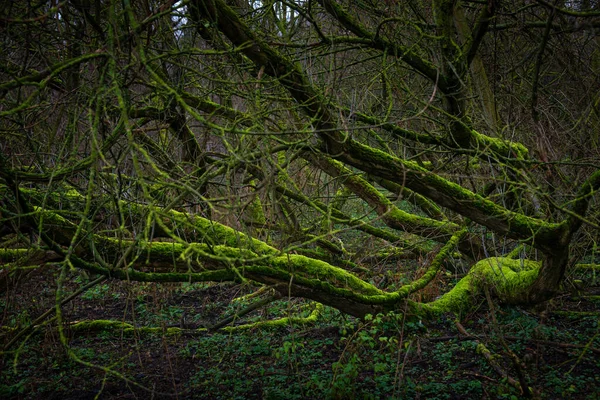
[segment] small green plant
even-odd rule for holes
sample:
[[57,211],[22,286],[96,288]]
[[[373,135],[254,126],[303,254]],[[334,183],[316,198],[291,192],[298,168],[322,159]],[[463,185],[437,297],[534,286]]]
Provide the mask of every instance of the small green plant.
[[332,398],[341,399],[354,398],[355,390],[356,386],[355,381],[359,373],[361,361],[358,354],[353,354],[345,361],[341,361],[335,362],[332,366],[334,375],[332,381],[330,389],[330,394]]
[[85,300],[94,300],[105,299],[108,294],[111,290],[111,285],[104,283],[106,284],[97,285],[89,289],[84,293],[82,294],[81,298]]

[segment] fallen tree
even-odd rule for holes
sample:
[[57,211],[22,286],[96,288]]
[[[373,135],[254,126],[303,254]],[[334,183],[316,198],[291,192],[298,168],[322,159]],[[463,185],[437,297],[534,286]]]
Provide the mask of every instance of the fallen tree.
[[[485,41],[497,34],[491,22],[509,17],[506,9],[436,0],[419,11],[402,5],[368,9],[364,5],[323,0],[316,2],[248,4],[217,0],[168,3],[152,10],[102,1],[94,13],[80,5],[62,5],[56,10],[31,10],[12,5],[7,40],[20,41],[16,26],[24,23],[30,35],[38,35],[48,57],[36,57],[26,71],[12,65],[30,55],[24,48],[2,58],[2,153],[0,157],[2,240],[0,257],[5,275],[24,266],[48,263],[121,280],[161,282],[250,281],[273,288],[283,297],[307,298],[357,317],[388,311],[404,311],[424,317],[467,310],[485,285],[505,303],[532,305],[555,296],[570,264],[593,260],[600,216],[595,195],[600,185],[597,138],[586,133],[598,129],[597,94],[584,96],[590,107],[584,117],[565,105],[557,125],[573,133],[550,145],[536,137],[550,123],[540,118],[540,109],[555,107],[556,95],[540,88],[540,78],[551,76],[561,63],[541,58],[533,63],[531,116],[513,122],[511,106],[500,93],[495,99],[484,69],[490,53]],[[468,272],[446,293],[431,301],[417,301],[415,294],[439,278],[441,269],[460,271],[466,264]],[[540,43],[530,44],[524,32],[512,31],[516,41],[543,54],[549,30]],[[515,49],[498,60],[495,67],[510,70],[513,58],[524,56]],[[66,51],[53,42],[53,24],[64,28]],[[24,16],[42,12],[45,16],[37,26]],[[578,44],[582,32],[562,32]],[[544,17],[546,6],[538,5],[533,19]],[[582,44],[581,54],[592,52]]]

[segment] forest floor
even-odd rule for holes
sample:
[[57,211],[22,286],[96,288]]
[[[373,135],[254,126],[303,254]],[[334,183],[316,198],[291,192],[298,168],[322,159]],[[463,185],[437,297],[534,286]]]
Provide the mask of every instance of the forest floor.
[[[544,305],[533,309],[497,305],[484,298],[476,310],[458,320],[451,314],[432,322],[424,322],[399,315],[379,315],[363,322],[345,316],[332,309],[325,308],[316,323],[309,325],[286,324],[279,327],[257,327],[229,332],[197,330],[235,312],[249,302],[232,300],[257,289],[246,285],[218,284],[147,284],[104,281],[63,307],[65,321],[74,322],[95,319],[123,321],[138,326],[162,327],[158,332],[127,331],[117,328],[88,331],[74,331],[65,326],[69,347],[82,362],[76,362],[61,343],[55,326],[50,324],[21,338],[0,356],[0,398],[7,399],[264,399],[375,399],[386,398],[409,399],[515,399],[524,397],[523,386],[531,389],[534,398],[555,399],[600,399],[600,327],[599,323],[600,281],[588,273],[579,284],[579,290],[569,283],[570,290]],[[4,347],[15,333],[54,305],[57,272],[47,267],[32,274],[7,290],[0,301],[0,344]],[[234,325],[294,315],[308,315],[314,306],[304,301],[277,301],[236,321]],[[74,290],[86,279],[75,277],[67,289]],[[171,334],[168,327],[182,327],[182,334]]]

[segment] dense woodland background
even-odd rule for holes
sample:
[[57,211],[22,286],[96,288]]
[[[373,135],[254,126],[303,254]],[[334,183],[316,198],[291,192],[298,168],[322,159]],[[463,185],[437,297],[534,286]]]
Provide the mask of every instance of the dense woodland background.
[[60,398],[176,397],[189,398],[516,398],[595,398],[598,386],[598,293],[600,201],[600,4],[596,1],[419,1],[70,0],[62,1],[5,1],[0,4],[0,338],[3,347],[0,397],[37,398],[60,392]]

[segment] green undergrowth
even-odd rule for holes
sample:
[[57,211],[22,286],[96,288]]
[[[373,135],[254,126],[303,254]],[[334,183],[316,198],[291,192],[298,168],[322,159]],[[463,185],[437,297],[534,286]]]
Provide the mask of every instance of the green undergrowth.
[[[123,380],[102,370],[79,364],[67,356],[58,339],[52,321],[46,329],[24,337],[0,357],[0,398],[13,399],[59,398],[64,399],[99,398],[165,398],[176,393],[179,398],[216,399],[406,399],[521,398],[521,394],[476,351],[480,343],[490,350],[496,363],[514,380],[519,376],[508,351],[513,352],[521,362],[524,378],[537,397],[545,399],[594,399],[600,391],[600,345],[596,297],[600,291],[590,271],[572,277],[587,283],[536,309],[524,309],[480,300],[473,311],[460,317],[460,324],[470,336],[466,336],[457,329],[455,314],[444,314],[429,322],[399,312],[369,316],[363,320],[343,316],[336,310],[325,307],[310,325],[295,324],[292,318],[277,326],[257,326],[239,331],[211,331],[202,329],[238,312],[269,292],[252,297],[258,288],[252,285],[210,284],[171,285],[114,283],[97,285],[63,309],[69,323],[85,320],[114,321],[112,329],[77,330],[66,327],[70,348],[84,361],[113,371],[127,378]],[[30,280],[11,295],[11,305],[3,298],[0,305],[7,313],[2,327],[20,330],[54,302],[54,292],[40,292],[35,304],[17,303],[42,283]],[[279,299],[232,322],[236,326],[289,317],[308,317],[315,309],[313,302]],[[73,289],[87,278],[75,277],[70,283]],[[2,345],[8,341],[8,335],[2,337]]]

